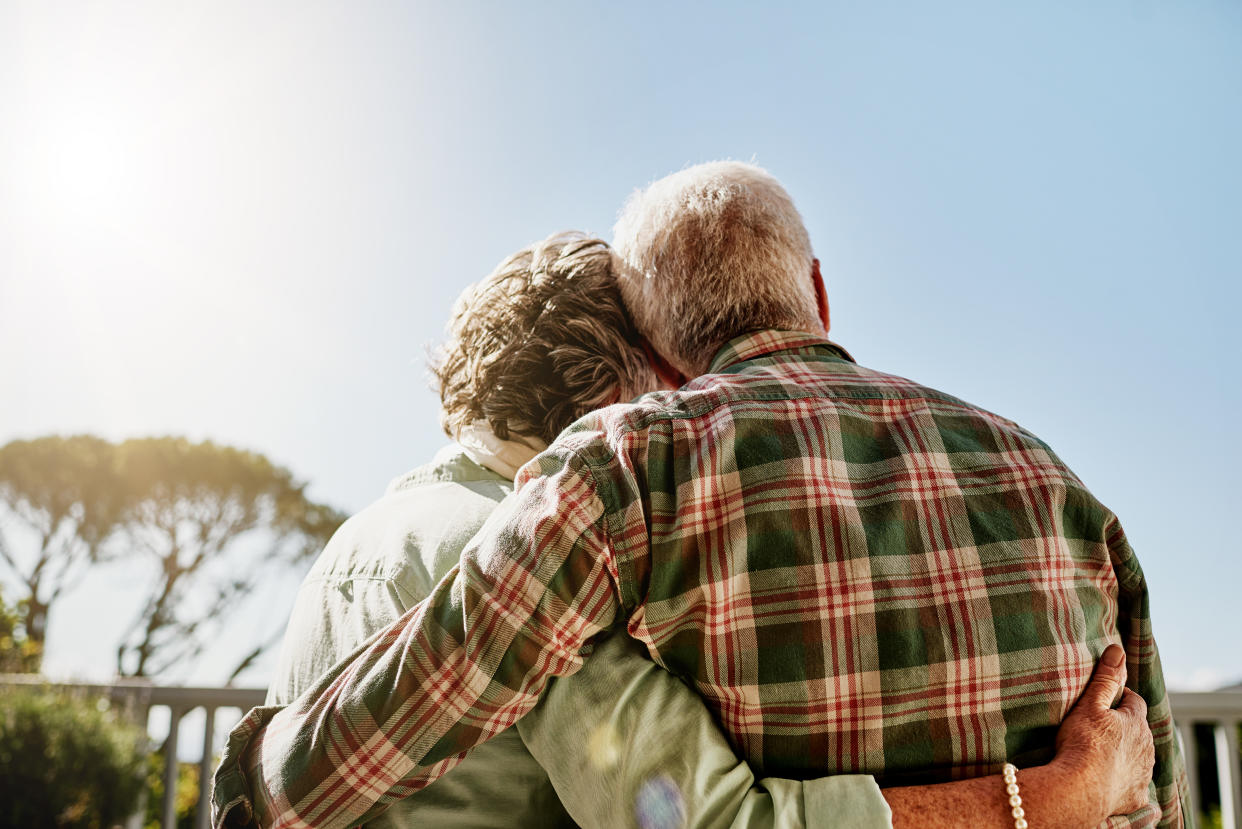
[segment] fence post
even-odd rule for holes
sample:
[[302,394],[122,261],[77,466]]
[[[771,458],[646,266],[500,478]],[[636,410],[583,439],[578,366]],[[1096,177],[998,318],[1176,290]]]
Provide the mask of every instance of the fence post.
[[1238,721],[1227,718],[1216,723],[1214,727],[1215,744],[1219,785],[1222,823],[1223,829],[1240,829],[1239,825],[1242,821],[1242,787],[1240,783],[1239,760],[1239,746],[1237,737]]
[[169,732],[164,747],[164,772],[163,777],[164,789],[161,807],[161,829],[176,829],[176,793],[179,769],[177,756],[179,725],[187,709],[177,706],[170,706]]
[[205,709],[205,716],[203,752],[199,767],[199,794],[195,824],[198,829],[210,829],[211,824],[210,813],[212,782],[212,775],[214,763],[214,723],[216,707],[208,705]]
[[113,702],[121,701],[123,715],[140,728],[141,732],[137,739],[141,753],[142,760],[139,770],[141,784],[135,810],[125,822],[125,829],[144,829],[148,792],[147,776],[148,772],[148,758],[151,748],[148,726],[150,707],[151,685],[126,684],[113,686],[109,694]]
[[1198,754],[1193,721],[1182,719],[1176,723],[1176,730],[1181,742],[1182,754],[1188,781],[1189,789],[1190,803],[1193,815],[1197,816],[1201,810],[1198,771]]

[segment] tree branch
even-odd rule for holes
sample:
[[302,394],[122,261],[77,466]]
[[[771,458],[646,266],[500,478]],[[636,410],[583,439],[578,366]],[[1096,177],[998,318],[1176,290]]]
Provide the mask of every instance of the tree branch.
[[16,574],[21,575],[20,569],[15,559],[10,552],[3,532],[0,532],[0,557]]
[[254,648],[240,661],[229,675],[225,681],[226,686],[231,685],[241,673],[247,669],[273,645],[283,637],[284,633],[283,628]]

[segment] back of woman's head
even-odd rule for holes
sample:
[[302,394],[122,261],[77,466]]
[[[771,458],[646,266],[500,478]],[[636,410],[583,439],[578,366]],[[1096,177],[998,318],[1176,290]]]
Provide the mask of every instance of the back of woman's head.
[[657,383],[618,291],[606,242],[575,232],[562,232],[522,249],[505,260],[485,279],[462,292],[449,323],[448,337],[431,366],[442,401],[441,421],[446,433],[455,438],[468,424],[485,421],[498,438],[529,437],[549,443],[569,424],[591,410],[655,389]]

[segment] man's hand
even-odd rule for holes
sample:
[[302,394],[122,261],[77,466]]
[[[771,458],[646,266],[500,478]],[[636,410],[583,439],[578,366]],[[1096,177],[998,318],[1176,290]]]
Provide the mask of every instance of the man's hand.
[[[1137,694],[1125,689],[1119,709],[1110,707],[1125,681],[1124,651],[1112,644],[1104,652],[1087,687],[1058,730],[1056,756],[1050,764],[1020,769],[1018,776],[1026,818],[1030,826],[1064,829],[1092,829],[1113,814],[1129,814],[1145,807],[1154,760],[1153,739],[1146,720],[1146,703]],[[1004,794],[1001,775],[990,776],[934,785],[886,788],[882,792],[891,809],[893,828],[948,829],[991,827],[1008,829],[1016,823]],[[1160,817],[1158,810],[1144,815],[1152,826]]]
[[[1098,793],[1100,814],[1106,815],[1132,813],[1148,803],[1148,788],[1155,760],[1153,738],[1147,722],[1147,707],[1143,697],[1124,687],[1126,675],[1124,650],[1115,643],[1106,649],[1081,697],[1062,723],[1057,735],[1054,765],[1061,764],[1087,783],[1086,792]],[[1115,710],[1111,705],[1121,690],[1121,703]]]

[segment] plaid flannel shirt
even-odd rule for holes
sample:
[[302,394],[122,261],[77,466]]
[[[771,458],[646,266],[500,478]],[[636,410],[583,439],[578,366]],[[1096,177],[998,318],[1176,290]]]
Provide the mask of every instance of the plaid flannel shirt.
[[287,708],[256,708],[235,728],[215,782],[216,821],[246,821],[252,808],[263,826],[343,826],[359,822],[450,769],[470,747],[504,730],[532,707],[550,678],[577,670],[599,631],[624,623],[655,660],[697,688],[755,772],[796,778],[865,771],[887,784],[942,781],[996,772],[1006,759],[1022,766],[1050,760],[1057,726],[1083,689],[1099,655],[1111,640],[1126,648],[1129,684],[1147,699],[1157,753],[1149,806],[1127,823],[1179,826],[1185,781],[1152,632],[1143,575],[1117,521],[1041,441],[1014,423],[939,392],[861,367],[829,341],[799,332],[764,331],[738,338],[725,347],[706,374],[683,387],[587,415],[521,472],[518,496],[493,516],[430,598],[358,651],[351,662]]

